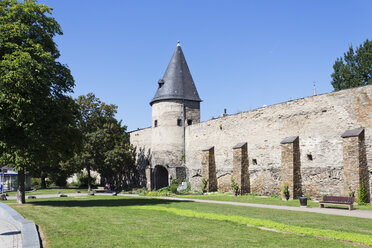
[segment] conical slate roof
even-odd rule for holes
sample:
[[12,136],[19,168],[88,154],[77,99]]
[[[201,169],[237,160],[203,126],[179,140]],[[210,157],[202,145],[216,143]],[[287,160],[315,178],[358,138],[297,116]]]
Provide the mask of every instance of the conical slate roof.
[[187,64],[179,42],[174,53],[163,77],[163,79],[159,80],[159,86],[156,93],[154,97],[150,103],[150,105],[157,101],[173,99],[179,99],[202,102],[199,96]]

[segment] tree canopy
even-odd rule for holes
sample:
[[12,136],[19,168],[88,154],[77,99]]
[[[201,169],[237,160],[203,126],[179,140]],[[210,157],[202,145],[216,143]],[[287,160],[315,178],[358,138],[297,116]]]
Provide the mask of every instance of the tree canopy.
[[352,46],[349,47],[349,51],[344,54],[344,58],[341,57],[337,59],[333,66],[334,72],[331,74],[332,80],[331,82],[335,91],[345,89],[372,84],[372,41],[367,40],[354,51]]
[[54,35],[62,35],[61,27],[51,15],[51,8],[42,4],[38,4],[33,0],[27,0],[20,2],[13,0],[1,0],[0,5],[0,164],[9,165],[17,169],[19,177],[18,198],[19,203],[24,203],[24,170],[31,170],[41,164],[56,164],[72,155],[79,144],[79,131],[76,126],[78,111],[77,106],[73,99],[67,94],[72,92],[74,81],[69,69],[58,61],[60,54],[53,39]]
[[134,169],[133,165],[132,150],[129,142],[129,138],[126,132],[126,126],[122,126],[121,121],[117,121],[114,117],[117,111],[117,106],[101,102],[92,92],[84,96],[79,96],[77,100],[80,107],[80,117],[78,122],[78,126],[83,136],[83,147],[82,151],[76,154],[70,163],[80,170],[86,169],[88,176],[88,190],[91,190],[90,173],[92,169],[100,173],[102,178],[108,180],[117,188],[121,188],[125,177],[132,173]]

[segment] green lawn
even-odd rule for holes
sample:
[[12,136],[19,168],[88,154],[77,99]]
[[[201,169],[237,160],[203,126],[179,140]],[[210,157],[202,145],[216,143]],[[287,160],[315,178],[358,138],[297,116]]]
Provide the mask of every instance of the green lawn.
[[[76,189],[66,188],[62,188],[60,189],[42,189],[34,191],[26,191],[26,196],[31,195],[41,195],[54,194],[58,194],[59,191],[61,193],[59,194],[73,193],[77,193],[77,191],[80,191],[82,193],[87,193],[87,189]],[[9,196],[16,196],[16,192],[12,191],[13,192],[7,192]]]
[[[9,205],[27,218],[32,220],[42,228],[48,239],[48,247],[222,247],[226,246],[237,247],[354,247],[349,243],[332,239],[331,237],[344,237],[353,241],[357,237],[371,245],[372,239],[372,221],[368,219],[355,218],[278,210],[200,203],[174,201],[150,198],[117,197],[109,196],[82,196],[76,197],[41,199],[28,200],[26,205],[17,205],[12,201],[8,201]],[[274,228],[282,232],[263,230],[257,227]],[[315,235],[330,237],[329,238],[316,238]]]
[[[176,197],[182,198],[197,199],[224,201],[238,202],[251,203],[274,205],[292,206],[299,207],[300,205],[299,200],[292,200],[284,201],[280,199],[282,198],[276,197],[268,197],[249,195],[238,196],[234,196],[230,194],[209,194],[207,195],[177,195]],[[354,203],[354,208],[358,210],[372,210],[372,205],[370,204],[360,206]],[[308,199],[308,207],[319,207],[319,202],[309,201]],[[343,208],[347,209],[349,207],[337,206],[332,206],[332,208],[336,207],[337,208]],[[328,204],[326,207],[330,207]]]

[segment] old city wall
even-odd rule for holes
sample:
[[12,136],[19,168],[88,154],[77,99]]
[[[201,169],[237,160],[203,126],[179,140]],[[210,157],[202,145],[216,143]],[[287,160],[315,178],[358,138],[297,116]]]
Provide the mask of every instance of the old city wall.
[[151,162],[151,147],[152,129],[153,128],[149,127],[147,128],[141,129],[130,132],[130,142],[134,148],[136,163],[137,168],[140,170],[141,178],[141,185],[145,185],[146,181],[145,174],[145,169]]
[[186,128],[186,165],[188,175],[192,188],[200,188],[201,178],[202,150],[208,147],[214,147],[214,152],[218,185],[218,191],[231,191],[230,187],[233,165],[233,148],[237,143],[248,142],[248,150],[250,185],[251,192],[266,194],[276,194],[280,192],[281,186],[281,141],[285,138],[291,136],[299,136],[302,193],[317,196],[328,194],[340,195],[344,193],[343,156],[343,142],[341,135],[347,130],[361,127],[365,127],[365,144],[369,173],[372,173],[372,85],[295,100],[203,122]]

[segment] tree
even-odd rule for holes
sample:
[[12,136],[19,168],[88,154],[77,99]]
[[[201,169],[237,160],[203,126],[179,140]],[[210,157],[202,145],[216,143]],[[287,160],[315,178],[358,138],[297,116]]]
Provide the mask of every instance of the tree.
[[84,96],[79,96],[77,102],[80,107],[80,117],[78,122],[78,126],[83,136],[83,146],[82,151],[76,154],[70,161],[71,164],[80,170],[86,169],[88,178],[88,191],[91,191],[91,171],[94,170],[100,173],[102,178],[109,179],[115,188],[120,188],[123,184],[123,180],[133,174],[135,170],[133,158],[132,148],[129,143],[129,137],[126,132],[126,126],[122,126],[121,121],[117,121],[114,117],[117,111],[117,106],[101,102],[92,92]]
[[42,165],[58,165],[60,161],[65,160],[79,147],[79,131],[76,126],[77,106],[73,99],[65,94],[71,93],[74,86],[74,81],[69,69],[58,61],[60,54],[53,39],[54,35],[62,35],[62,31],[59,25],[51,15],[51,8],[42,4],[38,4],[33,0],[27,0],[20,2],[13,0],[1,0],[0,5],[0,164],[5,165],[10,165],[18,170],[17,203],[25,203],[25,189],[24,185],[25,171],[31,171]]
[[341,57],[337,59],[333,66],[334,71],[331,75],[332,79],[332,84],[335,91],[361,86],[368,85],[372,84],[372,41],[366,40],[363,44],[358,47],[355,52],[352,46],[350,46],[348,53],[344,53],[344,59]]

